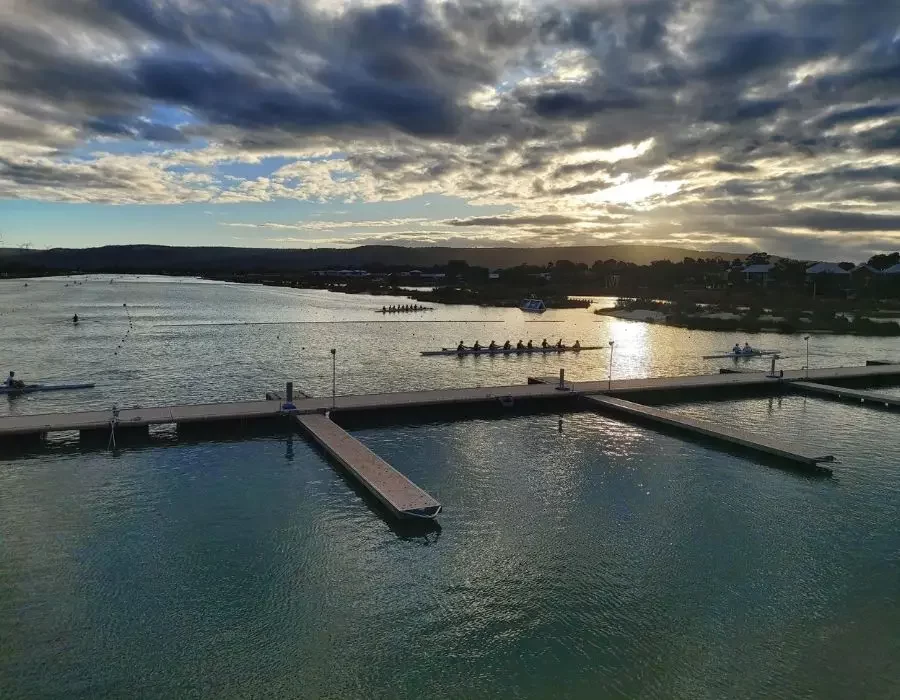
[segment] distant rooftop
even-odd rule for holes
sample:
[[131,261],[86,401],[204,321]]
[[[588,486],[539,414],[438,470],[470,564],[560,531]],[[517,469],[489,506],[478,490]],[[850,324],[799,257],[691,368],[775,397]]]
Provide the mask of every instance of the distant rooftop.
[[849,272],[836,263],[823,262],[819,262],[806,269],[806,274],[816,275],[821,274],[826,274],[849,275]]

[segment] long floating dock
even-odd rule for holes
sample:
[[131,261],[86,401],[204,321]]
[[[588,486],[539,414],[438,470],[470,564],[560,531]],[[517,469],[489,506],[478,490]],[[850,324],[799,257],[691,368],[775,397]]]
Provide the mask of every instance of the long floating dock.
[[900,397],[890,396],[873,392],[851,389],[804,381],[791,382],[789,386],[793,389],[827,398],[838,399],[851,399],[875,407],[891,408],[895,409],[900,408]]
[[410,518],[433,519],[441,510],[441,504],[323,414],[296,415],[296,420],[307,434],[333,459],[348,471],[372,494],[398,518]]
[[[407,409],[497,402],[506,405],[521,401],[540,399],[566,399],[572,396],[571,392],[558,390],[548,385],[515,385],[510,386],[452,389],[349,396],[304,398],[295,399],[290,413],[305,414],[320,413],[326,411],[373,411],[389,409]],[[282,401],[270,392],[272,399],[266,400],[126,409],[121,409],[116,419],[116,429],[129,429],[145,428],[150,425],[208,423],[219,421],[242,421],[271,418],[284,414]],[[114,419],[112,410],[94,410],[80,412],[24,415],[0,417],[0,438],[44,434],[69,431],[90,431],[109,430]]]
[[[870,381],[875,382],[887,380],[900,382],[900,364],[832,368],[787,370],[781,375],[772,377],[766,371],[670,377],[660,377],[566,382],[566,386],[574,392],[582,394],[602,394],[648,398],[656,394],[677,393],[680,399],[689,400],[696,397],[718,392],[725,394],[729,390],[739,390],[804,381],[829,383],[847,381]],[[558,383],[558,377],[531,377],[528,381],[532,383],[553,385]]]
[[683,416],[664,410],[609,396],[587,396],[583,399],[590,404],[614,414],[624,416],[651,425],[661,425],[744,448],[769,457],[773,456],[801,466],[831,473],[829,468],[820,466],[820,463],[835,461],[833,455],[819,455],[803,450],[789,447],[772,439],[735,428]]

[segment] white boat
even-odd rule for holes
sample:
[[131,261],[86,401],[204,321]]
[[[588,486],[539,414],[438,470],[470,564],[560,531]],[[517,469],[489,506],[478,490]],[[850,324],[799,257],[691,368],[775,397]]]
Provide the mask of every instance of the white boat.
[[36,384],[27,384],[21,387],[9,387],[5,385],[0,386],[0,394],[15,395],[27,393],[73,390],[94,388],[96,384],[90,383],[84,383],[80,384],[66,384],[58,385]]
[[730,352],[719,354],[707,355],[701,356],[705,359],[721,359],[732,358],[736,359],[743,358],[748,358],[767,356],[777,356],[781,354],[781,351],[777,350],[757,350],[755,349],[749,352]]
[[534,298],[529,298],[522,301],[520,308],[523,311],[533,313],[542,313],[548,309],[542,300]]
[[560,348],[554,345],[546,348],[537,347],[518,349],[514,347],[507,349],[499,347],[493,350],[487,347],[483,347],[478,350],[467,348],[461,351],[456,348],[443,348],[438,351],[422,351],[421,356],[441,356],[494,355],[520,355],[543,354],[604,350],[607,346],[583,346],[579,347],[565,346]]

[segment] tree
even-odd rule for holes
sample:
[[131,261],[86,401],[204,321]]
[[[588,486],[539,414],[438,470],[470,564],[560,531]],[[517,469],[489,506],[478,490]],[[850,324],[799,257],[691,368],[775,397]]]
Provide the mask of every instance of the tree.
[[770,257],[768,253],[762,252],[754,252],[748,256],[746,263],[747,265],[770,264]]
[[869,259],[868,264],[875,269],[882,270],[886,269],[900,263],[900,252],[896,252],[889,254],[879,254],[874,256]]

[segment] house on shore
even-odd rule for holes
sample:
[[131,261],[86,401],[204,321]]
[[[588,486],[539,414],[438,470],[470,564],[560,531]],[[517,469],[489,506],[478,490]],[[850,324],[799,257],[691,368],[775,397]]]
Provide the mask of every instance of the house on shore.
[[773,273],[776,266],[773,264],[755,264],[744,266],[741,271],[745,283],[755,284],[766,287],[773,281]]
[[805,272],[807,283],[811,285],[813,296],[823,292],[833,294],[838,293],[845,294],[852,287],[852,273],[837,263],[825,262],[818,262],[807,268]]

